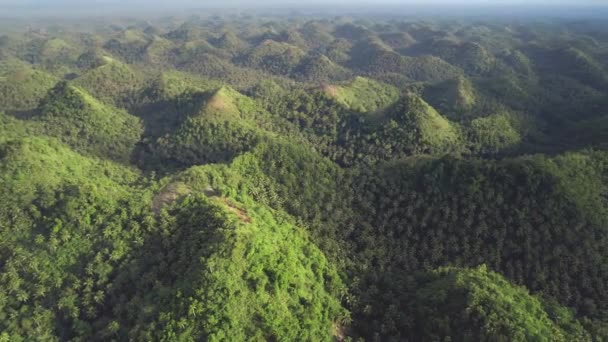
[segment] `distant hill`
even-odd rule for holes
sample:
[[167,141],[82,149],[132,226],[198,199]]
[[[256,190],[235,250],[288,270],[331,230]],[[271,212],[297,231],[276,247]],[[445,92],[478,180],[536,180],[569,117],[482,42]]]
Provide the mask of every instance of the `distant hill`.
[[127,105],[136,90],[142,86],[143,78],[141,74],[131,68],[130,66],[108,56],[102,56],[101,60],[103,64],[86,71],[73,80],[75,85],[86,90],[100,100],[106,103],[116,105]]
[[182,165],[188,166],[212,162],[224,162],[229,161],[237,155],[254,147],[266,134],[257,127],[256,118],[256,111],[264,112],[253,100],[241,94],[229,87],[222,87],[201,98],[202,104],[199,110],[186,120],[172,133],[158,140],[158,152],[162,158],[167,158]]
[[242,59],[242,63],[246,66],[263,70],[268,72],[282,75],[286,75],[290,74],[306,54],[304,51],[297,47],[288,43],[271,40],[266,40],[250,50]]
[[397,101],[399,97],[399,91],[394,87],[362,77],[357,77],[352,80],[337,86],[329,85],[323,86],[322,90],[329,95],[348,108],[358,112],[367,113],[372,113],[386,109]]
[[6,72],[0,73],[0,109],[7,111],[29,111],[35,109],[38,105],[38,103],[46,94],[59,80],[52,75],[41,70],[34,69],[26,64],[17,63],[15,64],[11,63],[9,66],[5,64]]
[[427,101],[443,113],[454,119],[460,119],[467,116],[473,110],[476,105],[478,95],[472,83],[467,78],[459,77],[458,78],[437,83],[425,87],[422,96]]
[[63,81],[53,88],[41,102],[39,109],[39,115],[34,119],[40,122],[44,134],[56,137],[80,152],[123,162],[128,162],[131,154],[142,132],[141,124],[138,119],[121,110],[102,103],[97,100],[82,90]]
[[517,340],[543,339],[548,336],[560,340],[588,340],[592,338],[582,324],[573,317],[573,313],[566,308],[529,294],[525,289],[511,284],[500,275],[489,270],[484,265],[473,269],[442,268],[418,277],[412,291],[412,299],[402,305],[407,306],[411,316],[411,337],[423,339],[441,339],[445,337],[482,340],[486,339],[503,338],[509,340]]

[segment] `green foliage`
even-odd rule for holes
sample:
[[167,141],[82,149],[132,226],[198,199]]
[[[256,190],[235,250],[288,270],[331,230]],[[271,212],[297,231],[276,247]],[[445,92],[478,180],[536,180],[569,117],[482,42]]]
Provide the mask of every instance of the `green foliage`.
[[467,78],[459,77],[459,78],[432,85],[424,88],[423,97],[427,102],[450,118],[459,119],[463,118],[474,109],[477,101],[476,91],[471,83]]
[[[345,315],[337,297],[341,290],[340,279],[318,249],[307,240],[304,233],[287,221],[277,221],[269,210],[259,205],[248,207],[223,197],[192,196],[183,200],[162,215],[159,234],[129,267],[135,272],[118,280],[114,296],[124,297],[123,291],[134,294],[126,301],[120,302],[117,311],[121,329],[117,333],[134,339],[177,340],[300,340],[331,341],[331,324]],[[146,309],[133,316],[132,311],[142,307]],[[148,308],[156,308],[152,313]]]
[[4,113],[0,112],[0,144],[10,140],[21,137],[27,136],[30,131],[31,125],[24,121],[15,118]]
[[276,74],[287,75],[298,65],[305,54],[305,52],[298,48],[287,43],[272,41],[274,40],[266,40],[252,49],[245,57],[243,61],[243,64],[250,67],[256,68]]
[[63,81],[50,91],[40,104],[40,116],[36,118],[40,125],[40,130],[42,134],[53,136],[58,138],[80,152],[105,157],[119,161],[128,162],[132,152],[142,132],[140,121],[124,111],[101,103],[82,90]]
[[137,89],[141,87],[143,83],[142,77],[135,71],[127,65],[104,55],[105,64],[86,71],[74,80],[75,85],[84,89],[101,101],[110,104],[120,106],[129,105],[131,100],[134,96]]
[[26,111],[34,109],[38,106],[38,103],[57,82],[55,77],[42,71],[33,69],[27,66],[8,66],[9,70],[0,77],[0,108],[6,111]]
[[213,162],[229,161],[237,155],[252,148],[268,134],[258,127],[256,120],[265,113],[254,101],[228,87],[223,87],[208,95],[205,99],[200,110],[194,115],[190,117],[172,134],[162,137],[158,140],[156,149],[161,158],[170,160],[182,166],[188,166]]
[[409,310],[412,338],[427,340],[441,340],[447,338],[454,340],[475,340],[482,341],[493,340],[516,341],[591,341],[591,336],[566,308],[556,305],[547,313],[543,301],[531,295],[524,288],[510,284],[506,279],[483,265],[474,269],[442,268],[417,277],[412,287],[411,301],[402,304]]
[[396,102],[399,97],[399,92],[396,88],[362,77],[357,77],[342,86],[336,86],[335,92],[331,89],[327,90],[330,96],[334,96],[339,102],[344,104],[346,107],[355,111],[365,113],[374,112],[385,109]]
[[371,16],[326,18],[254,16],[209,16],[182,19],[169,17],[151,22],[114,20],[109,24],[39,19],[34,26],[15,19],[0,26],[0,88],[0,340],[99,341],[117,340],[212,341],[449,340],[515,340],[598,341],[608,339],[607,193],[606,112],[608,93],[607,34],[601,22],[581,21],[506,22],[499,20],[400,20]]
[[0,329],[11,340],[60,340],[89,334],[92,328],[87,322],[103,312],[104,303],[114,273],[120,262],[141,239],[147,222],[143,218],[150,196],[139,187],[140,179],[138,172],[110,162],[82,157],[54,139],[27,138],[4,143],[0,148],[0,185],[3,189],[0,199],[0,250],[3,266],[0,276]]
[[[603,196],[605,192],[601,174],[605,172],[605,153],[573,154],[551,158],[539,156],[504,161],[439,159],[416,159],[387,165],[375,173],[363,173],[353,181],[355,197],[355,212],[369,218],[354,229],[360,257],[357,274],[361,276],[359,302],[354,310],[355,322],[365,322],[362,331],[384,331],[382,337],[404,334],[400,320],[407,305],[385,314],[386,307],[400,292],[399,284],[408,273],[420,269],[427,269],[445,265],[468,267],[484,263],[517,284],[524,285],[532,291],[552,296],[562,304],[575,308],[578,316],[603,317],[605,310],[604,286],[608,272],[602,260],[607,212]],[[578,261],[574,264],[559,263],[565,258]],[[394,276],[383,276],[388,272]]]
[[515,148],[521,142],[522,138],[520,134],[512,122],[513,120],[512,116],[506,113],[501,113],[475,119],[471,121],[471,125],[472,135],[471,140],[475,146],[474,149],[478,149],[482,153],[496,153],[502,150]]

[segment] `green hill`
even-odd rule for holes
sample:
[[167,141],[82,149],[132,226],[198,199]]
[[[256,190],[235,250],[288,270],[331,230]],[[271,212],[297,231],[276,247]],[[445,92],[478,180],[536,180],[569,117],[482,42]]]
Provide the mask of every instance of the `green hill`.
[[501,113],[479,118],[471,120],[471,140],[474,145],[473,149],[482,153],[496,153],[502,150],[512,149],[522,142],[521,121],[516,115],[507,113]]
[[98,99],[104,102],[112,105],[123,106],[128,105],[133,95],[143,84],[143,76],[128,65],[107,56],[102,56],[104,64],[86,71],[73,80],[75,85],[84,89]]
[[422,95],[424,99],[434,107],[451,118],[457,119],[461,119],[467,116],[472,111],[476,104],[477,100],[477,95],[473,85],[466,77],[459,77],[458,78],[430,85],[424,88]]
[[260,130],[256,121],[256,114],[264,112],[253,100],[241,94],[229,87],[223,87],[203,97],[200,109],[193,115],[185,120],[176,131],[158,140],[158,152],[161,158],[170,160],[181,165],[188,166],[213,162],[229,161],[237,155],[254,147],[266,133]]
[[[386,338],[409,330],[400,317],[409,317],[397,308],[387,313],[386,307],[394,302],[412,269],[420,268],[427,269],[445,265],[468,267],[485,263],[516,284],[524,285],[534,293],[542,293],[574,309],[578,317],[596,317],[605,309],[604,280],[608,275],[603,264],[604,229],[607,216],[605,200],[601,197],[606,186],[600,175],[605,171],[606,154],[602,152],[570,153],[555,157],[535,156],[495,161],[447,158],[437,159],[409,158],[399,162],[388,163],[373,171],[365,172],[354,180],[355,211],[369,216],[369,221],[356,228],[359,248],[363,248],[373,267],[361,265],[370,278],[360,283],[380,287],[371,292],[363,285],[362,301],[354,312],[364,312],[357,321],[364,323],[363,331],[387,329]],[[574,267],[555,261],[564,259],[579,260]],[[372,305],[370,313],[365,313],[366,305]],[[412,306],[404,304],[403,311]],[[377,263],[380,258],[386,263]]]
[[181,25],[177,28],[171,31],[166,35],[168,39],[179,41],[193,41],[202,39],[206,35],[203,29],[195,24],[194,23],[186,22]]
[[219,82],[211,80],[185,72],[171,70],[173,71],[165,71],[156,77],[148,84],[147,89],[143,90],[150,99],[150,101],[159,100],[163,100],[176,97],[185,93],[200,92],[206,92],[214,90],[221,86]]
[[439,81],[459,76],[463,71],[438,57],[434,56],[403,56],[393,50],[378,39],[374,38],[370,40],[364,40],[353,47],[351,51],[351,59],[349,63],[352,68],[376,75],[399,75],[403,78],[400,84],[409,81]]
[[142,129],[140,121],[124,111],[101,103],[82,90],[63,81],[52,89],[41,102],[39,109],[39,115],[35,118],[41,125],[42,133],[56,137],[80,152],[124,162],[128,162],[133,149],[141,137]]
[[192,41],[188,41],[175,50],[175,63],[179,65],[192,63],[203,54],[207,54],[227,60],[232,59],[232,53],[228,50],[221,49],[214,46],[206,40],[196,40]]
[[363,77],[355,77],[352,81],[336,86],[324,86],[322,90],[330,96],[334,98],[349,109],[363,113],[372,113],[383,110],[394,104],[399,98],[399,92],[397,88]]
[[383,42],[389,46],[393,49],[398,50],[402,50],[406,49],[416,43],[416,41],[409,33],[405,32],[392,32],[390,33],[384,33],[379,35]]
[[411,320],[408,324],[411,328],[407,338],[422,340],[440,340],[448,338],[455,340],[493,340],[526,341],[534,340],[541,341],[591,341],[592,337],[574,317],[572,312],[565,307],[546,302],[543,298],[530,295],[525,288],[513,285],[500,275],[487,269],[485,265],[472,269],[450,268],[442,268],[426,274],[418,276],[413,287],[410,301],[402,304]]
[[[153,236],[149,245],[141,251],[128,267],[134,272],[118,281],[111,294],[121,298],[125,292],[131,294],[117,305],[115,319],[120,322],[120,333],[129,333],[136,338],[148,339],[169,338],[224,340],[255,340],[260,339],[332,341],[332,326],[345,317],[338,298],[342,286],[336,271],[317,248],[309,241],[304,231],[294,225],[292,220],[284,216],[275,216],[274,212],[254,201],[243,192],[246,179],[222,166],[193,167],[174,178],[187,191],[167,207],[162,220],[167,235]],[[135,315],[131,315],[135,307],[148,308]],[[229,195],[236,195],[243,203]]]
[[352,73],[345,68],[332,62],[330,59],[323,55],[317,56],[307,56],[302,59],[296,68],[292,72],[294,78],[304,81],[319,82],[323,82],[337,80],[341,80],[347,78]]
[[496,63],[495,57],[483,46],[477,43],[465,42],[466,43],[455,42],[449,39],[439,39],[430,44],[428,53],[439,57],[455,66],[459,67],[468,74],[473,75],[478,75],[490,72]]
[[233,31],[227,31],[229,32],[224,32],[221,36],[211,41],[215,47],[219,49],[224,50],[232,54],[235,54],[241,52],[247,48],[248,44],[240,39]]
[[50,61],[53,60],[61,60],[66,58],[71,59],[63,62],[68,62],[79,55],[79,50],[64,40],[59,38],[53,38],[46,41],[43,46],[41,53],[42,58]]
[[[6,228],[0,231],[3,267],[0,273],[0,293],[13,295],[4,297],[0,311],[0,317],[12,317],[0,320],[1,337],[11,340],[47,339],[56,340],[67,335],[84,334],[82,329],[101,308],[100,298],[104,298],[105,289],[110,287],[109,280],[113,271],[134,245],[133,241],[142,236],[129,228],[129,219],[136,216],[149,197],[135,185],[140,179],[139,172],[111,162],[83,157],[54,139],[30,137],[2,144],[0,148],[0,184],[3,190],[0,196],[0,225]],[[34,327],[32,320],[38,321]]]
[[254,68],[256,68],[276,74],[287,75],[293,71],[304,57],[307,54],[299,48],[288,43],[273,41],[275,40],[265,40],[245,55],[242,61],[243,65]]
[[113,55],[118,56],[123,60],[132,63],[139,61],[144,58],[146,48],[149,44],[151,40],[145,33],[138,29],[134,28],[130,28],[123,31],[119,31],[119,33],[111,38],[103,44],[103,48],[108,51]]
[[349,62],[351,58],[349,54],[353,46],[352,43],[344,39],[335,39],[328,45],[326,49],[325,54],[328,58],[336,63],[344,64]]
[[307,45],[312,49],[329,45],[335,38],[331,34],[327,26],[315,21],[309,21],[304,24],[299,30],[302,37],[306,42]]
[[457,149],[461,139],[459,130],[449,121],[440,114],[431,106],[418,96],[412,95],[407,95],[402,101],[398,102],[390,117],[398,126],[394,127],[398,130],[402,130],[407,135],[403,137],[406,140],[412,139],[412,143],[416,146],[415,149],[421,152],[439,152]]
[[28,111],[36,108],[39,102],[53,86],[57,83],[58,79],[51,75],[43,71],[34,69],[26,65],[16,65],[12,66],[7,66],[8,71],[0,74],[0,109],[7,111]]
[[522,51],[518,50],[510,50],[498,56],[502,59],[512,68],[517,72],[523,74],[532,76],[534,73],[534,67],[532,62]]
[[195,59],[191,59],[179,64],[179,69],[188,72],[212,79],[216,80],[220,80],[224,83],[230,84],[240,88],[247,88],[257,83],[260,79],[271,78],[268,74],[260,70],[256,70],[236,65],[227,60],[210,53],[204,53],[202,54],[197,54]]
[[167,65],[171,62],[174,47],[174,43],[171,41],[155,35],[146,47],[144,55],[146,62],[152,65]]

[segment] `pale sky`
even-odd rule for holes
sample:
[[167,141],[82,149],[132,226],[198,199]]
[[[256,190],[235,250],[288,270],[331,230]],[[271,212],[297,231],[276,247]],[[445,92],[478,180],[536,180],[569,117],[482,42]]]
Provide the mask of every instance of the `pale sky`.
[[[252,6],[274,5],[287,3],[296,4],[302,4],[302,0],[0,0],[0,5],[17,5],[21,6],[30,5],[58,6],[67,5],[117,5],[115,4],[126,5],[142,4],[153,5],[159,4],[166,5],[194,5],[199,6],[223,4],[230,5],[238,4]],[[309,3],[333,5],[366,4],[388,4],[392,5],[421,4],[435,4],[488,5],[496,4],[507,5],[528,5],[535,4],[558,5],[604,4],[608,4],[608,0],[310,0],[303,3]]]
[[[426,8],[426,14],[459,15],[467,15],[471,13],[494,15],[529,16],[532,12],[535,16],[600,17],[608,16],[608,0],[0,0],[0,17],[29,16],[40,15],[45,16],[127,14],[165,13],[184,12],[193,9],[227,9],[241,11],[260,9],[264,10],[268,7],[279,9],[311,9],[332,8],[336,11],[378,12],[384,9],[394,15],[396,11],[388,8],[398,6],[409,7],[411,13],[417,10],[422,13],[421,8]],[[504,6],[512,8],[505,11]]]

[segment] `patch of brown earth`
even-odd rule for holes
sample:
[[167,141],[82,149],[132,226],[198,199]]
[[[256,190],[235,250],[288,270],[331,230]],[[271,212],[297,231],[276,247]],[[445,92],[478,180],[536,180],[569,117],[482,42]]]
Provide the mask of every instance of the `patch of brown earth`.
[[321,84],[320,89],[321,87],[321,91],[328,95],[332,97],[337,97],[338,95],[338,90],[337,86],[326,84]]
[[208,108],[215,110],[222,110],[226,108],[226,103],[225,99],[220,96],[213,96],[207,104]]
[[173,203],[179,198],[184,195],[190,193],[190,189],[186,188],[184,184],[178,183],[170,183],[163,188],[158,195],[155,196],[152,203],[152,209],[154,213],[158,214],[164,207]]
[[234,203],[231,202],[228,198],[222,197],[220,200],[225,204],[226,204],[229,210],[237,215],[238,218],[243,222],[247,223],[251,223],[251,218],[247,215],[247,211],[237,207]]

